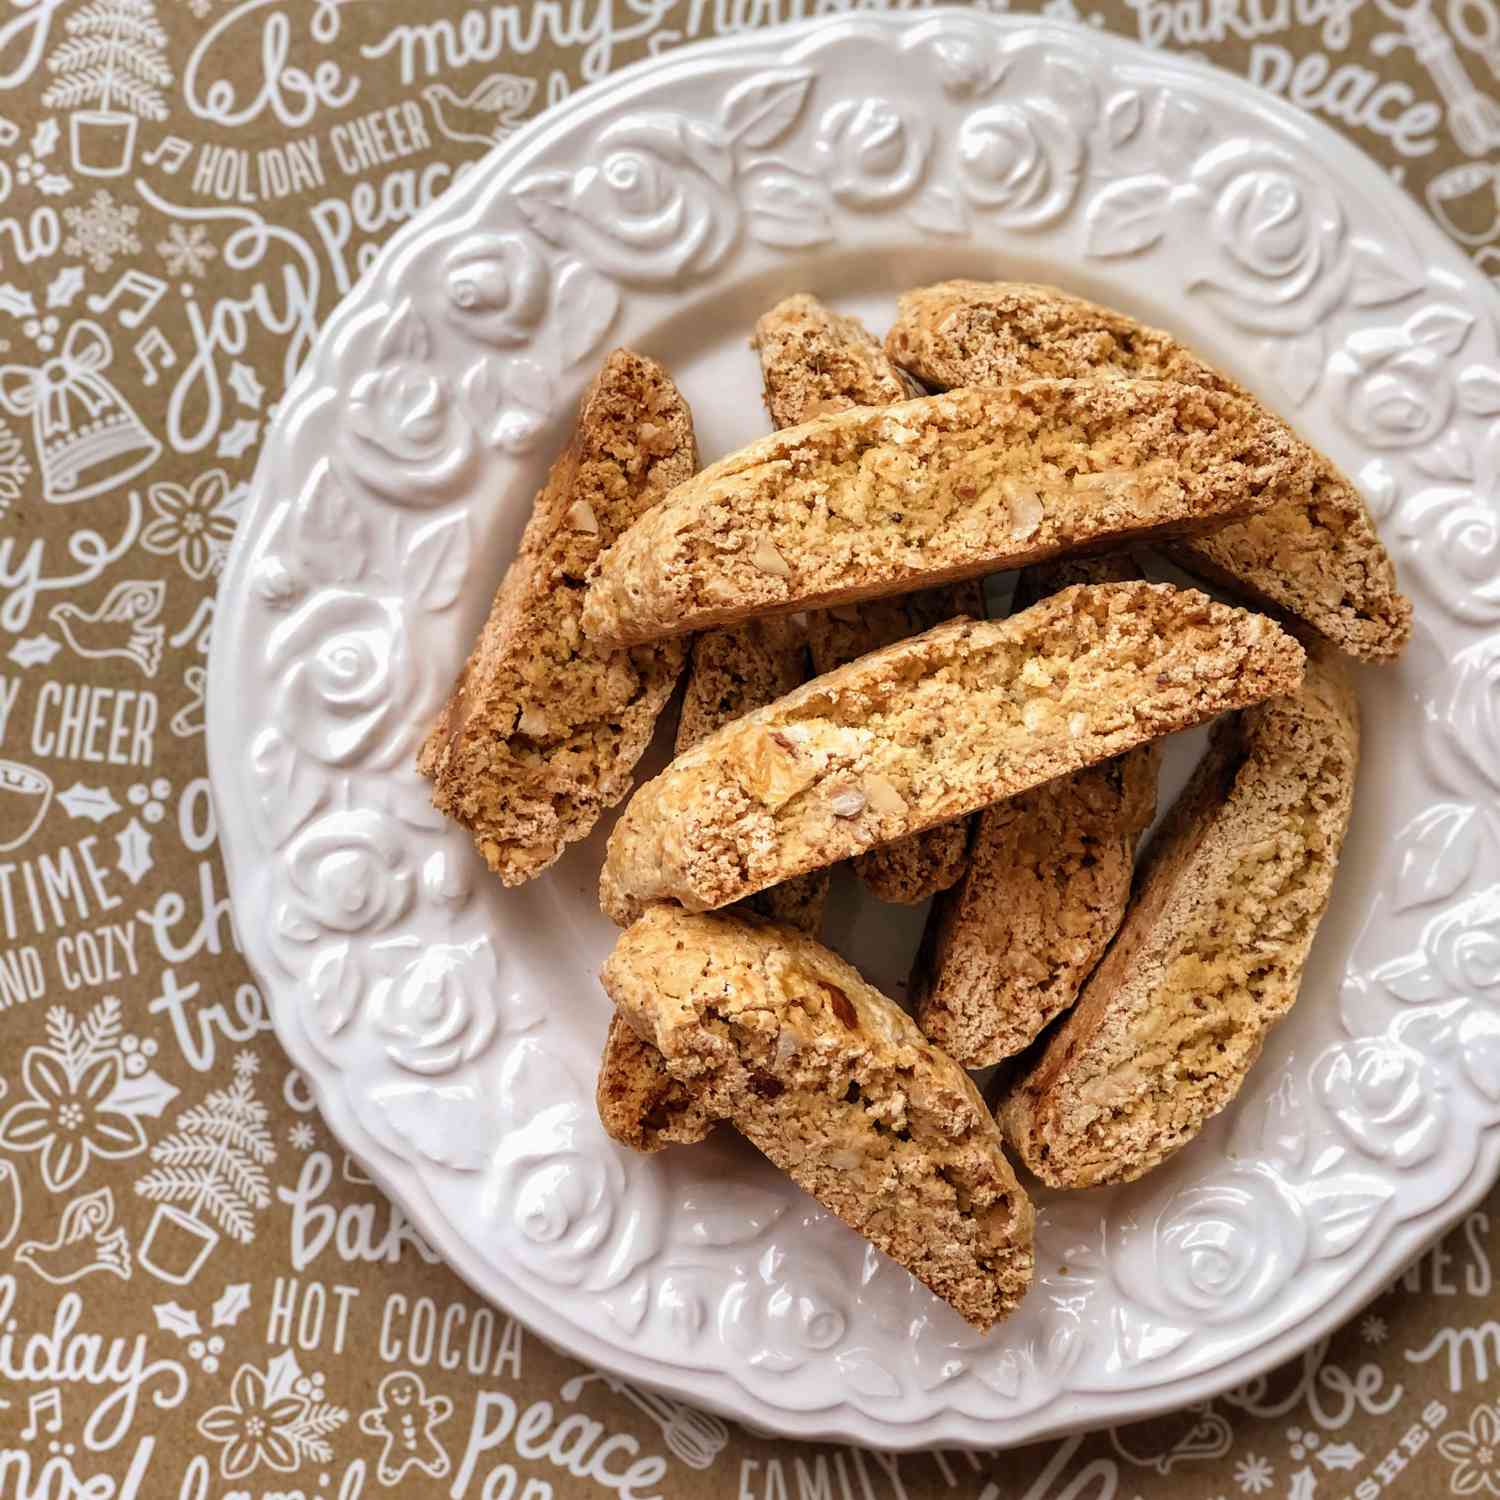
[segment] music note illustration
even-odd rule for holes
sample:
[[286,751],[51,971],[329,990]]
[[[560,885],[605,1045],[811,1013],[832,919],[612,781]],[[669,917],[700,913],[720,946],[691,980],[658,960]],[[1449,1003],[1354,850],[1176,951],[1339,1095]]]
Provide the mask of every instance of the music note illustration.
[[191,143],[183,138],[169,133],[159,145],[143,157],[143,164],[149,166],[155,165],[160,161],[162,172],[173,176],[181,167],[191,152]]
[[95,313],[105,312],[123,297],[134,297],[137,304],[121,312],[118,319],[124,328],[133,329],[139,325],[162,298],[168,287],[168,282],[133,268],[124,273],[110,290],[103,295],[91,294],[87,299],[88,308]]
[[133,350],[144,371],[143,382],[148,388],[158,383],[159,369],[170,369],[176,366],[177,356],[160,328],[151,328],[133,345]]
[[[58,1432],[62,1428],[61,1394],[57,1386],[30,1396],[28,1403],[28,1426],[20,1434],[22,1440],[34,1439],[42,1429],[51,1434]],[[39,1427],[38,1418],[44,1412],[48,1413],[44,1424]]]

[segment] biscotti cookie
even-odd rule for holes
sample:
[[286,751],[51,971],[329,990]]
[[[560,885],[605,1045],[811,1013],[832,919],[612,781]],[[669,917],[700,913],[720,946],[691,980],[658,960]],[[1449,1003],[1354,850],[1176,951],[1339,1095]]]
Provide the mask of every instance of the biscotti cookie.
[[1258,706],[1217,726],[1209,753],[1150,844],[1138,874],[1133,905],[1114,944],[1036,1064],[999,1108],[1002,1125],[1028,1167],[1051,1186],[1071,1188],[1136,1179],[1183,1146],[1234,1097],[1270,1030],[1297,999],[1303,967],[1327,904],[1351,808],[1359,745],[1357,704],[1342,661],[1327,642],[1312,646],[1301,690]]
[[[808,679],[807,641],[791,621],[770,618],[712,630],[694,638],[675,746],[679,754],[728,722],[787,693]],[[755,894],[747,899],[752,911],[797,926],[815,936],[821,928],[829,883],[828,871],[813,871]]]
[[[1192,354],[1167,333],[1044,285],[957,281],[906,294],[886,343],[890,353],[937,387],[1008,383],[1037,377],[1078,376],[1167,379],[1245,397],[1243,389]],[[1320,455],[1310,494],[1200,537],[1175,541],[1168,549],[1185,568],[1301,618],[1343,650],[1368,661],[1388,660],[1399,654],[1410,635],[1411,605],[1398,591],[1394,568],[1356,488],[1330,461]]]
[[503,579],[483,630],[438,720],[419,749],[418,768],[432,780],[434,806],[467,827],[485,860],[508,886],[530,880],[555,861],[566,845],[586,837],[601,814],[622,798],[682,667],[684,648],[680,641],[652,648],[615,649],[587,640],[580,627],[584,580],[603,549],[697,465],[691,412],[664,370],[654,362],[623,349],[612,352],[582,402],[575,434],[538,495],[515,559]]
[[1301,679],[1302,647],[1267,618],[1165,585],[1123,583],[1069,588],[1004,621],[956,621],[862,658],[726,726],[685,754],[636,792],[611,834],[601,881],[601,905],[622,926],[653,900],[675,901],[693,911],[724,906],[769,885],[967,813],[1270,694],[1291,692]]
[[[801,294],[785,299],[759,320],[753,342],[760,354],[767,407],[778,427],[786,428],[849,407],[888,405],[923,393],[887,356],[880,341],[856,318],[838,315],[810,296]],[[982,585],[976,579],[901,596],[842,605],[831,611],[811,611],[807,629],[814,670],[821,674],[874,650],[961,615],[983,617]],[[940,826],[865,854],[854,863],[856,871],[872,894],[885,901],[914,904],[951,885],[961,873],[966,855],[969,819]]]
[[601,1121],[614,1140],[642,1152],[654,1152],[672,1144],[691,1144],[706,1138],[718,1121],[705,1111],[695,1091],[672,1077],[656,1047],[640,1039],[618,1014],[611,1018],[596,1087],[596,1102]]
[[794,1181],[982,1330],[1016,1307],[1033,1276],[1033,1210],[1002,1151],[999,1131],[967,1074],[928,1042],[907,1015],[838,957],[795,929],[722,914],[694,915],[657,907],[621,937],[603,970],[602,981],[621,1017],[641,1040],[656,1048],[669,1075],[687,1090],[707,1117],[727,1120]]
[[[918,1022],[928,1037],[966,1067],[987,1067],[1024,1049],[1069,1005],[1120,927],[1129,897],[1136,844],[1155,815],[1159,746],[1154,742],[1044,784],[986,809],[977,816],[966,870],[954,888],[938,896],[928,918],[910,985]],[[1029,568],[1018,582],[1015,604],[1019,610],[1067,585],[1139,579],[1139,571],[1129,557],[1115,556]]]
[[658,639],[736,620],[929,587],[1082,550],[1101,550],[1139,538],[1209,529],[1283,501],[1306,501],[1317,459],[1287,428],[1245,398],[1162,381],[1038,380],[1000,390],[962,389],[881,409],[855,407],[760,440],[678,487],[604,554],[585,601],[584,628],[596,640],[620,645]]
[[921,387],[889,359],[881,342],[857,318],[836,314],[809,294],[796,294],[781,301],[757,321],[752,344],[760,356],[766,406],[777,428],[786,428],[854,406],[885,406],[923,394]]
[[[811,615],[808,634],[814,668],[819,674],[831,671],[871,651],[910,637],[959,616],[985,617],[982,580],[973,579],[908,594],[838,606]],[[872,849],[854,860],[854,870],[874,896],[893,904],[917,904],[954,885],[966,867],[972,819],[966,817],[937,825],[914,836]]]

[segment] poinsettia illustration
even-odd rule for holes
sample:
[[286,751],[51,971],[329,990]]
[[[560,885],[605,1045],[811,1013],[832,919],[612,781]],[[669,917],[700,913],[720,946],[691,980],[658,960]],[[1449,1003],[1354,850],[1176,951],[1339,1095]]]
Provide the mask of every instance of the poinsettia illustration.
[[211,1409],[197,1423],[200,1432],[211,1440],[224,1445],[220,1454],[220,1469],[224,1478],[237,1478],[254,1470],[261,1462],[280,1472],[292,1472],[298,1465],[298,1454],[292,1431],[307,1409],[307,1398],[290,1394],[269,1398],[265,1377],[250,1365],[241,1365],[231,1385],[231,1402]]
[[23,1058],[21,1082],[24,1095],[0,1120],[0,1144],[14,1151],[40,1151],[43,1180],[49,1191],[62,1191],[78,1181],[95,1157],[108,1160],[132,1156],[144,1150],[147,1142],[136,1114],[120,1107],[124,1057],[115,1045],[119,1029],[117,1000],[98,1006],[80,1026],[64,1009],[55,1006],[46,1017],[50,1045],[29,1047]]
[[215,468],[202,474],[189,487],[167,481],[151,484],[147,494],[155,515],[141,533],[141,543],[147,550],[161,556],[175,556],[186,573],[199,582],[221,571],[234,532],[244,495],[243,487],[230,488],[227,473]]

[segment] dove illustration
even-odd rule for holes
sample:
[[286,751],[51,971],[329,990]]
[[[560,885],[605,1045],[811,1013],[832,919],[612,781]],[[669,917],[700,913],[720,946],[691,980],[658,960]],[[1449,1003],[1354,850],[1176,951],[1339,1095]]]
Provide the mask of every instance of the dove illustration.
[[124,1229],[114,1224],[115,1208],[111,1189],[103,1187],[72,1199],[62,1211],[57,1235],[51,1242],[27,1241],[14,1250],[14,1258],[54,1285],[67,1285],[95,1271],[106,1271],[126,1281],[132,1273],[131,1254]]
[[537,90],[537,79],[498,72],[481,81],[468,95],[460,97],[447,85],[436,82],[422,89],[440,132],[449,139],[489,146],[503,140],[517,128],[520,116],[531,106]]
[[164,602],[165,586],[163,581],[125,580],[113,587],[97,610],[90,614],[75,604],[65,603],[54,606],[48,614],[77,655],[87,658],[124,657],[136,663],[148,677],[155,676],[161,661],[164,627],[156,621]]

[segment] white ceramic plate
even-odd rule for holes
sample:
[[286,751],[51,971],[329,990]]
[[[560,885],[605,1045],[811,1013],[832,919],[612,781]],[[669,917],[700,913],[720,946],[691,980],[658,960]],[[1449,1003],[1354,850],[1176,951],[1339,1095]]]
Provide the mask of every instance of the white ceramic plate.
[[[670,54],[592,88],[515,137],[397,237],[330,320],[270,435],[221,593],[210,677],[209,749],[238,928],[288,1051],[313,1084],[331,1127],[465,1278],[556,1344],[610,1370],[778,1431],[877,1445],[1008,1444],[1184,1405],[1269,1367],[1343,1319],[1479,1195],[1496,1170],[1500,1091],[1500,875],[1494,816],[1500,785],[1500,586],[1495,583],[1500,387],[1494,300],[1400,190],[1329,131],[1234,79],[1087,31],[952,13],[774,31]],[[591,1090],[608,1008],[593,976],[615,935],[594,906],[602,833],[526,888],[508,893],[483,871],[464,834],[439,822],[411,765],[418,737],[445,695],[588,376],[612,342],[663,357],[692,399],[706,459],[764,430],[749,325],[776,296],[809,288],[884,325],[900,288],[952,274],[1047,279],[1168,326],[1287,414],[1361,481],[1418,607],[1418,637],[1402,666],[1360,674],[1366,754],[1344,866],[1293,1018],[1276,1033],[1238,1102],[1189,1149],[1138,1186],[1041,1200],[1038,1284],[1017,1317],[983,1338],[733,1140],[641,1158],[612,1146],[597,1124]],[[844,905],[831,936],[877,980],[896,987],[915,941],[916,919]]]

